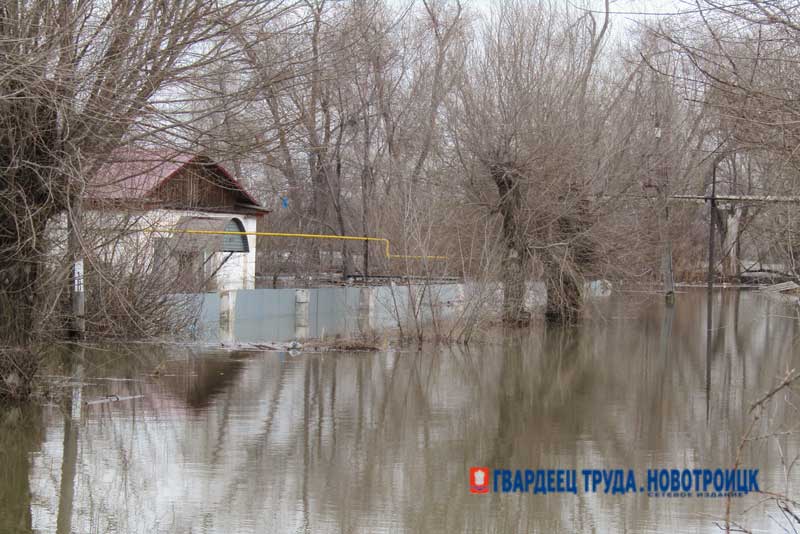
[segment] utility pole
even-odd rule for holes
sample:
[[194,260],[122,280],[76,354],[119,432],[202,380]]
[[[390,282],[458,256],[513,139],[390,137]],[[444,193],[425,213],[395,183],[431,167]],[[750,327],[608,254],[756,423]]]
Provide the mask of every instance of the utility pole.
[[[369,271],[369,242],[366,240],[364,240],[363,245],[363,252],[364,274],[364,280],[365,284],[368,283]],[[365,238],[366,236],[366,230],[365,232]]]
[[84,274],[84,265],[80,235],[82,223],[82,194],[71,196],[70,209],[67,215],[68,227],[68,242],[69,258],[72,263],[71,268],[70,284],[72,311],[71,323],[72,335],[79,339],[83,339],[85,334],[85,297]]
[[657,187],[659,201],[662,205],[659,211],[659,219],[660,235],[663,243],[662,262],[662,276],[666,303],[670,306],[674,304],[675,299],[674,276],[672,265],[671,239],[669,229],[669,174],[667,164],[661,149],[662,130],[659,117],[656,112],[655,126],[656,148],[656,161],[658,162],[659,180]]
[[707,310],[706,357],[706,401],[707,421],[710,416],[710,375],[712,351],[712,330],[713,324],[712,313],[714,274],[714,251],[715,229],[716,189],[716,171],[719,159],[715,159],[713,164],[712,173],[711,194],[709,198],[709,241],[708,260],[707,283],[707,301],[706,306]]
[[[710,300],[714,282],[714,278],[715,228],[716,192],[716,177],[717,163],[715,160],[712,172],[711,195],[709,199],[710,206],[709,215],[709,239],[708,260],[707,283],[707,291]],[[711,313],[710,301],[709,300],[708,315],[709,330],[710,329]]]

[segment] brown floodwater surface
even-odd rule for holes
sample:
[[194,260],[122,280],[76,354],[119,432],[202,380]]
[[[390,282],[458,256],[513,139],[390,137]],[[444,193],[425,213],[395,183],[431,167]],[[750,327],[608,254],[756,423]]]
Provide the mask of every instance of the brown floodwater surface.
[[[659,297],[644,302],[635,295],[617,295],[598,304],[591,321],[575,330],[535,326],[524,335],[508,335],[486,345],[426,347],[421,351],[399,348],[377,353],[361,353],[193,352],[175,348],[153,374],[152,348],[130,349],[142,357],[112,353],[87,354],[69,406],[0,411],[0,532],[157,533],[315,533],[476,532],[715,533],[725,514],[725,498],[659,497],[640,491],[619,494],[585,491],[582,469],[633,470],[638,486],[645,487],[647,469],[712,469],[733,467],[740,443],[751,422],[749,407],[793,368],[800,368],[796,310],[752,292],[721,291],[714,294],[714,323],[709,354],[706,349],[706,296],[699,290],[679,294],[674,308],[666,308]],[[800,467],[788,468],[799,453],[797,394],[782,392],[773,398],[754,427],[739,460],[742,468],[758,469],[759,488],[799,499]],[[577,493],[469,493],[469,467],[512,470],[561,469],[577,471]],[[761,494],[733,498],[733,518],[754,532],[794,532],[786,514]]]

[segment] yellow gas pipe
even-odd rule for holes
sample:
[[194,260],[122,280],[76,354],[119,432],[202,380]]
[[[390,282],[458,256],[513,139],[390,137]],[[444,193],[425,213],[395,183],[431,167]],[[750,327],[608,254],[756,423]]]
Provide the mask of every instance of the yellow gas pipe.
[[167,233],[203,234],[210,235],[249,235],[269,237],[285,237],[346,240],[359,241],[377,241],[385,243],[385,254],[388,259],[417,259],[440,260],[446,260],[448,256],[412,255],[391,254],[389,240],[385,238],[349,236],[345,236],[322,234],[309,234],[287,233],[265,232],[218,231],[210,230],[190,230],[168,229],[152,229],[146,231],[152,233],[162,232]]

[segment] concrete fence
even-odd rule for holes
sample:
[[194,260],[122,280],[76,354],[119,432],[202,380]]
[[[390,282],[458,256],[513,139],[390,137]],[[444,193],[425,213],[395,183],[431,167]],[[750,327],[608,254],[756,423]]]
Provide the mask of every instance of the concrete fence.
[[430,285],[423,290],[422,286],[333,287],[301,289],[259,289],[235,290],[198,295],[200,309],[196,337],[201,341],[229,343],[252,343],[323,338],[338,335],[350,336],[364,334],[370,331],[397,327],[398,323],[406,326],[412,319],[411,302],[415,303],[420,321],[429,321],[433,312],[444,319],[457,312],[463,302],[463,287],[459,284]]
[[[416,308],[416,320],[422,323],[429,322],[435,312],[437,318],[446,319],[456,316],[463,309],[465,298],[475,298],[475,287],[465,284],[440,284],[427,286],[420,285],[402,286],[397,285],[362,287],[335,287],[292,289],[243,289],[197,295],[200,311],[195,336],[198,340],[215,343],[256,343],[323,338],[336,335],[351,336],[362,335],[372,331],[395,328],[401,325],[407,329],[413,322]],[[534,308],[544,304],[546,292],[542,282],[529,282],[527,306]],[[609,296],[611,288],[606,281],[594,281],[586,285],[587,295],[597,297]],[[486,287],[481,289],[489,302],[498,306],[502,301],[502,290],[499,286],[486,293]]]

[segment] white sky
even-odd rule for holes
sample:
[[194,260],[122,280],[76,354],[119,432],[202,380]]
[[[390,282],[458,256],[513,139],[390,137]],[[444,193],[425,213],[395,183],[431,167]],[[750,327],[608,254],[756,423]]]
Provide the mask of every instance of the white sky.
[[[627,31],[635,28],[637,24],[649,18],[656,19],[669,14],[674,14],[683,10],[691,9],[690,0],[611,0],[612,28],[610,34],[611,38],[622,39]],[[600,11],[604,10],[604,0],[585,0],[588,5]],[[573,3],[580,5],[577,0]]]
[[[694,6],[694,0],[611,0],[612,22],[614,33],[623,33],[627,27],[635,25],[637,21],[642,21],[649,16],[656,17],[676,13],[683,10],[691,10]],[[604,0],[561,0],[566,4],[577,6],[588,6],[600,12],[604,11]],[[468,0],[468,4],[478,10],[488,10],[493,3],[493,0]],[[529,0],[534,4],[538,0]],[[549,2],[553,0],[544,0]]]
[[[651,17],[657,17],[692,9],[693,2],[686,0],[611,0],[612,20],[616,31],[622,30],[630,25],[634,25],[638,21]],[[604,9],[604,0],[588,0],[588,5],[601,11]]]

